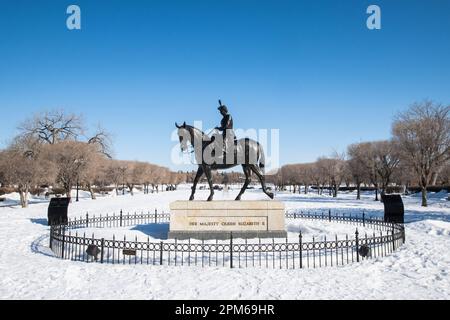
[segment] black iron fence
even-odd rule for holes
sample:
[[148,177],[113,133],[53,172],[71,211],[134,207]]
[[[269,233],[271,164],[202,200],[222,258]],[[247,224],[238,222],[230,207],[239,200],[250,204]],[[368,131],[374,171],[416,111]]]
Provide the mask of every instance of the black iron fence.
[[[235,239],[231,232],[228,240],[172,240],[156,241],[148,236],[146,241],[135,239],[118,238],[114,235],[109,239],[90,236],[78,229],[83,228],[100,228],[123,227],[141,224],[150,224],[169,223],[170,213],[159,213],[155,210],[154,212],[141,213],[104,215],[71,219],[65,224],[51,225],[50,230],[50,246],[56,257],[69,260],[110,264],[132,264],[196,266],[249,267],[282,268],[290,269],[301,268],[314,268],[330,266],[338,266],[373,258],[386,256],[401,246],[405,241],[404,225],[385,222],[380,218],[368,217],[364,214],[356,216],[328,212],[319,214],[293,211],[286,213],[286,219],[309,219],[340,223],[353,224],[356,228],[355,233],[340,238],[336,235],[330,239],[325,236],[319,238],[313,236],[312,240],[304,241],[302,233],[298,232],[298,237],[281,239]],[[364,227],[371,229],[371,234],[360,234],[357,227]]]

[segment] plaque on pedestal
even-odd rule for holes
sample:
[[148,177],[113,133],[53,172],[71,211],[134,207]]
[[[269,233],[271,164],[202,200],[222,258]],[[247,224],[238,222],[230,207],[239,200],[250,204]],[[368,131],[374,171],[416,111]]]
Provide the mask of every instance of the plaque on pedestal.
[[170,209],[171,213],[170,224],[169,238],[184,239],[192,238],[199,239],[229,239],[231,232],[234,238],[284,238],[288,235],[285,229],[285,220],[284,203],[276,201],[215,201],[211,202],[205,201],[177,201],[170,204]]

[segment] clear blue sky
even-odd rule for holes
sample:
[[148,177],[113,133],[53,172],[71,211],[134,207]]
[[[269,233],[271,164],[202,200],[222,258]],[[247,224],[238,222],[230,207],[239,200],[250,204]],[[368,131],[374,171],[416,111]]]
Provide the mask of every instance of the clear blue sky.
[[[423,1],[316,1],[213,0],[207,1],[93,1],[44,1],[0,0],[0,140],[2,147],[14,134],[18,123],[34,113],[56,108],[83,114],[91,126],[100,123],[115,134],[115,154],[117,158],[148,161],[178,169],[169,163],[173,142],[169,139],[175,122],[203,120],[207,127],[218,125],[217,99],[221,98],[229,107],[237,128],[280,128],[281,163],[314,161],[319,155],[328,155],[334,150],[342,151],[352,142],[389,138],[392,116],[415,101],[430,98],[445,103],[450,103],[450,0]],[[82,31],[69,31],[66,27],[66,7],[71,4],[80,5],[82,13]],[[380,5],[382,12],[382,29],[373,31],[366,29],[366,8],[371,4]]]

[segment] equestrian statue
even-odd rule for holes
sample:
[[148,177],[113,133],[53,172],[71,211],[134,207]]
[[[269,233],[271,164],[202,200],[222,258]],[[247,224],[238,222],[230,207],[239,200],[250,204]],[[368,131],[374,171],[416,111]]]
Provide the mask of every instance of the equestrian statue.
[[218,109],[222,116],[221,126],[213,128],[220,133],[211,137],[195,127],[186,124],[186,121],[181,125],[175,124],[178,129],[178,134],[180,143],[181,151],[186,153],[192,146],[196,164],[198,164],[198,169],[193,183],[190,201],[194,200],[194,196],[199,179],[205,174],[207,178],[210,189],[210,194],[207,200],[212,202],[214,193],[211,171],[228,169],[242,164],[243,171],[245,175],[245,182],[243,186],[235,200],[239,200],[251,181],[251,174],[254,173],[260,181],[263,192],[273,200],[274,194],[267,189],[264,175],[265,157],[263,148],[257,141],[247,138],[237,140],[234,134],[233,127],[233,120],[226,106],[219,99],[219,107]]

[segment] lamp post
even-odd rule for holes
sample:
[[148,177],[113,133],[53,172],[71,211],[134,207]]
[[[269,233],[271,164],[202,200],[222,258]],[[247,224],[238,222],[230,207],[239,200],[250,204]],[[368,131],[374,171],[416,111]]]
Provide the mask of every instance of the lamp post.
[[122,181],[122,195],[125,195],[125,175],[126,167],[119,167],[120,173],[121,173]]
[[79,171],[80,169],[84,164],[86,160],[83,158],[79,159],[77,159],[73,162],[76,164],[77,177],[76,184],[76,202],[80,201],[79,200]]
[[79,200],[79,177],[77,173],[76,191],[76,202],[80,201]]

